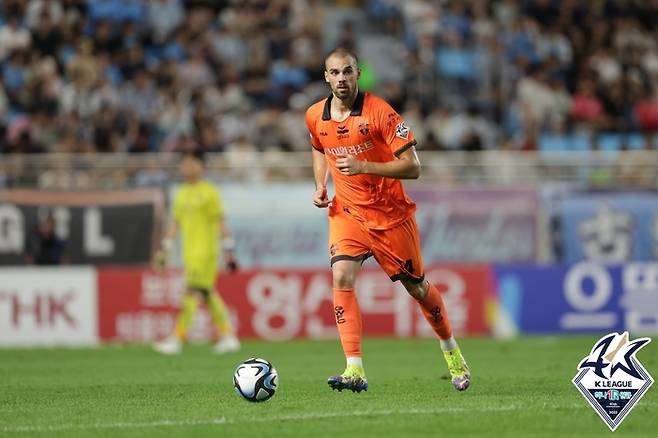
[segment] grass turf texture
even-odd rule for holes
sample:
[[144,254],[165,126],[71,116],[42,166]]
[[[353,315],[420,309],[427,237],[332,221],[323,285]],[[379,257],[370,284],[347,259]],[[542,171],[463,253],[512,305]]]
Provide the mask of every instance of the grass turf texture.
[[[181,356],[160,356],[146,347],[104,347],[96,349],[0,349],[0,436],[92,437],[191,436],[199,437],[260,436],[293,437],[380,436],[393,437],[429,436],[536,437],[598,437],[612,434],[571,383],[578,363],[589,351],[598,336],[570,338],[523,338],[511,341],[467,338],[460,343],[474,375],[472,386],[465,394],[452,390],[437,343],[430,340],[394,340],[372,339],[364,341],[365,361],[370,387],[367,393],[333,392],[326,386],[326,378],[344,368],[338,341],[302,341],[283,343],[246,342],[242,351],[224,356],[213,355],[209,346],[187,346]],[[239,362],[254,355],[269,359],[279,371],[280,385],[276,396],[268,402],[257,404],[245,402],[232,391],[232,372]],[[658,384],[654,385],[614,433],[615,437],[654,437],[658,428]],[[658,341],[639,351],[639,358],[651,375],[658,378]]]

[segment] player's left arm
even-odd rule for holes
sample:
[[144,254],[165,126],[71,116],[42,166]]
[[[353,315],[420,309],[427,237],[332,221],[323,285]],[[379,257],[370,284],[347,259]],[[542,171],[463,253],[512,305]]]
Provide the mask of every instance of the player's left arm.
[[336,162],[336,166],[342,174],[347,175],[367,174],[398,179],[417,179],[420,175],[420,161],[415,149],[416,142],[412,131],[408,128],[400,115],[386,102],[378,98],[373,98],[371,103],[374,107],[372,123],[373,123],[373,135],[377,135],[386,143],[393,155],[393,160],[386,162],[373,162],[358,160],[355,156],[345,155],[338,158]]
[[238,271],[238,265],[237,260],[235,254],[235,241],[225,218],[222,216],[219,220],[219,229],[221,234],[222,240],[222,248],[224,255],[224,263],[228,271],[233,272]]
[[338,158],[336,162],[336,166],[343,175],[351,175],[366,174],[399,179],[417,179],[420,175],[420,162],[415,147],[411,146],[404,151],[394,160],[387,162],[371,162],[358,160],[352,155],[345,155]]
[[210,215],[216,217],[218,221],[218,228],[219,236],[221,239],[221,246],[223,254],[224,265],[229,272],[233,272],[237,270],[238,266],[235,254],[235,241],[226,220],[222,197],[220,191],[216,190],[210,205]]

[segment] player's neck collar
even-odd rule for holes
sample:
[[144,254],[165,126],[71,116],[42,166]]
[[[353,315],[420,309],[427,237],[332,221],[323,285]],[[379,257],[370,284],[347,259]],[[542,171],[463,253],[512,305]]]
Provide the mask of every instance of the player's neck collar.
[[[355,99],[352,109],[350,113],[351,116],[360,116],[362,113],[364,101],[364,93],[359,90]],[[331,102],[334,96],[332,92],[329,96],[325,102],[322,118],[322,120],[326,121],[331,120]]]

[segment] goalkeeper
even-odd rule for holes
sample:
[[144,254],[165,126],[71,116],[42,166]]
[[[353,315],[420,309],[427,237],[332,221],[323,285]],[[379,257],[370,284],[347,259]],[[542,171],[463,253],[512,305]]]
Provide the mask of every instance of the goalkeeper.
[[218,242],[221,238],[227,268],[232,271],[237,268],[233,252],[233,243],[225,223],[224,214],[218,189],[204,179],[204,156],[201,150],[184,152],[180,165],[180,172],[185,182],[176,193],[173,204],[173,219],[163,239],[161,248],[156,254],[155,263],[159,269],[165,267],[179,230],[182,238],[182,249],[186,286],[186,290],[182,299],[182,306],[177,318],[174,334],[154,345],[155,350],[164,354],[175,354],[180,353],[199,303],[199,299],[204,299],[220,337],[213,350],[219,354],[240,350],[240,343],[233,331],[225,303],[214,289],[217,270],[217,263],[220,253]]

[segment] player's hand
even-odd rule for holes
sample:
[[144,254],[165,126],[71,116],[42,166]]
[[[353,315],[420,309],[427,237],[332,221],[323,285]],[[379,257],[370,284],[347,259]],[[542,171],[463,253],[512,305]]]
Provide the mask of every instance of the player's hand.
[[159,249],[155,254],[152,261],[152,265],[154,270],[159,272],[163,270],[167,267],[169,255],[167,251],[163,249]]
[[233,251],[227,251],[225,255],[226,261],[225,259],[226,270],[229,272],[234,272],[238,271],[239,267],[237,260],[234,255]]
[[336,166],[340,172],[344,175],[350,176],[365,173],[364,170],[365,162],[358,160],[352,155],[343,155],[338,157],[336,161]]
[[321,208],[325,208],[331,205],[331,202],[328,197],[326,187],[321,187],[317,188],[314,194],[313,199],[313,203],[316,207]]

